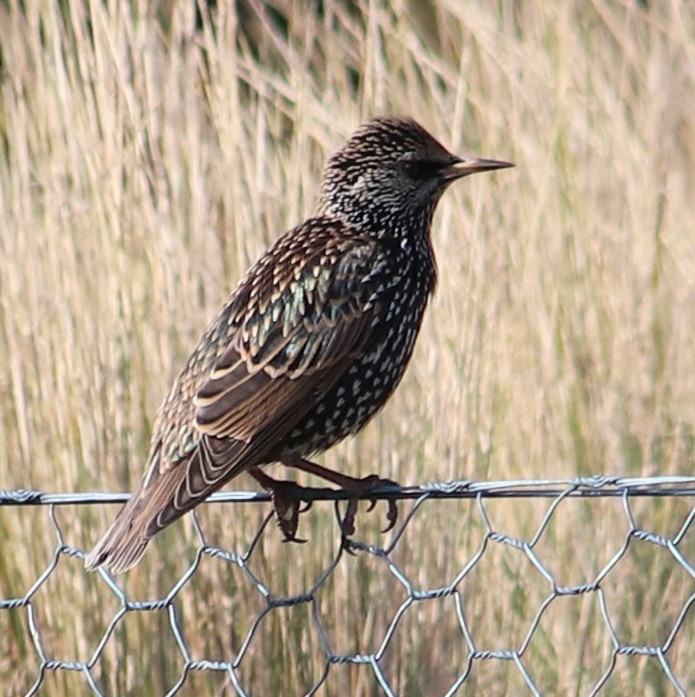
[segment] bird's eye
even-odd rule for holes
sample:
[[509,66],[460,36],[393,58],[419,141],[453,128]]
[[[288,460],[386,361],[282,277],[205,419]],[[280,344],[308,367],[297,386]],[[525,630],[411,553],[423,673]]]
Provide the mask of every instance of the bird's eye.
[[409,159],[404,159],[399,161],[399,164],[403,172],[409,177],[415,179],[425,179],[434,176],[441,167],[439,163],[427,160]]

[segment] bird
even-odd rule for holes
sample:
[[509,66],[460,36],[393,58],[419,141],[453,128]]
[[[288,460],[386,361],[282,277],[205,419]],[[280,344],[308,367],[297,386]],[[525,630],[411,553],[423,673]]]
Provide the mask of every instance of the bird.
[[[115,574],[128,570],[140,560],[150,539],[242,472],[250,472],[272,495],[278,522],[287,540],[296,540],[298,504],[291,494],[292,483],[271,479],[261,468],[275,462],[322,477],[350,492],[350,503],[343,523],[344,535],[352,532],[357,499],[388,480],[373,475],[360,479],[327,469],[309,459],[361,430],[390,398],[409,363],[428,302],[437,285],[437,269],[431,236],[432,217],[443,192],[455,181],[469,175],[513,166],[511,162],[455,156],[411,117],[381,116],[364,123],[326,163],[315,214],[277,239],[250,268],[205,331],[156,414],[147,469],[139,485],[85,561],[87,570],[102,568]],[[394,503],[387,514],[392,528],[398,514]]]

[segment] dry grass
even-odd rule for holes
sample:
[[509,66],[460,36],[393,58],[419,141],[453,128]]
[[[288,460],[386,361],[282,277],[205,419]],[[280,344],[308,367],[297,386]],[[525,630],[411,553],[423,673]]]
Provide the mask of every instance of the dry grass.
[[[478,2],[325,3],[321,16],[301,2],[243,3],[240,17],[225,5],[196,26],[194,3],[167,3],[158,11],[145,2],[48,3],[31,0],[0,7],[0,145],[0,488],[24,487],[50,491],[125,490],[133,486],[144,466],[152,417],[169,384],[208,320],[248,264],[278,235],[313,209],[323,159],[363,118],[385,112],[410,113],[456,151],[513,160],[518,168],[464,182],[446,197],[434,222],[441,281],[410,370],[392,403],[359,438],[326,454],[325,464],[367,474],[375,469],[404,483],[461,478],[567,477],[591,473],[662,474],[691,472],[695,384],[695,53],[695,12],[689,2]],[[548,694],[580,694],[604,672],[609,648],[589,598],[555,605],[528,657]],[[361,558],[344,559],[318,599],[338,651],[373,651],[403,593],[388,574]],[[58,573],[42,591],[39,620],[52,656],[86,660],[117,606],[112,594],[76,560],[61,559]],[[387,663],[390,679],[403,695],[435,694],[463,668],[464,648],[448,648],[456,629],[451,599],[417,607],[395,637]],[[196,657],[228,658],[261,606],[237,572],[208,559],[194,586],[180,602],[182,614],[199,618],[186,632]],[[395,557],[423,589],[449,582],[481,543],[480,521],[468,504],[430,506],[416,518]],[[164,616],[130,616],[109,644],[99,673],[110,694],[159,694],[181,671]],[[274,615],[244,671],[253,694],[301,693],[321,672],[320,652],[300,608]],[[522,633],[547,588],[529,583],[530,570],[515,558],[489,556],[466,593],[485,644]],[[618,506],[587,505],[559,516],[545,541],[548,562],[569,578],[588,577],[605,563],[624,518]],[[659,617],[673,619],[693,581],[669,572],[669,562],[635,553],[613,584],[628,637],[653,620],[649,599],[659,600]],[[0,598],[22,595],[46,565],[54,540],[44,511],[1,510]],[[299,592],[315,579],[334,553],[326,506],[302,522],[313,544],[288,548],[268,533],[256,563],[276,594]],[[142,565],[124,581],[133,598],[161,597],[190,560],[193,538],[185,522],[156,540]],[[0,664],[0,681],[21,695],[37,665],[21,611],[12,611]],[[200,514],[212,541],[238,552],[257,528],[262,510],[212,507]],[[85,549],[95,542],[114,509],[60,510],[60,520],[68,543]],[[463,694],[520,694],[514,667],[486,662]],[[663,672],[636,662],[612,683],[615,694],[664,694]],[[518,502],[495,506],[498,529],[528,536],[545,506]],[[337,666],[325,694],[377,695],[370,671]],[[644,514],[646,528],[676,527],[682,510],[655,502]],[[61,673],[48,678],[43,694],[83,693],[83,678]],[[185,694],[223,694],[220,678],[197,675]],[[693,647],[681,641],[675,661],[693,688]],[[371,536],[372,519],[362,516],[359,524]],[[433,635],[444,640],[432,659]]]

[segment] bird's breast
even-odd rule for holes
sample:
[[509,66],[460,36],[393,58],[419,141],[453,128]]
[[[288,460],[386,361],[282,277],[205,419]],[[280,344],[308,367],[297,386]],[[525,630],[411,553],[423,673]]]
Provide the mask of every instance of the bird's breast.
[[390,290],[382,311],[373,326],[373,339],[334,385],[318,400],[316,405],[283,441],[283,450],[305,457],[324,450],[344,438],[361,430],[385,404],[401,380],[411,357],[434,280],[431,275],[420,270],[409,274],[410,269],[405,269],[401,282]]

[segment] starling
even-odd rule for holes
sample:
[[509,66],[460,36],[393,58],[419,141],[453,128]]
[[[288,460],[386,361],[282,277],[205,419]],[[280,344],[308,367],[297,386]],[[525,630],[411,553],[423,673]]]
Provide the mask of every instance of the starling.
[[[510,162],[455,157],[411,118],[381,117],[362,125],[326,165],[317,213],[279,238],[249,270],[201,338],[159,410],[155,424],[148,467],[142,482],[85,562],[88,569],[103,567],[117,574],[138,562],[152,537],[245,470],[272,492],[278,518],[287,539],[294,539],[299,508],[283,494],[291,483],[273,480],[258,468],[275,461],[322,477],[351,491],[352,516],[358,497],[384,481],[375,475],[360,480],[322,467],[306,459],[362,429],[393,393],[409,362],[428,300],[435,288],[437,273],[430,233],[434,210],[443,192],[455,180],[474,173],[510,167]],[[344,521],[344,532],[352,532],[352,519]],[[394,524],[397,511],[390,509],[389,520]]]

